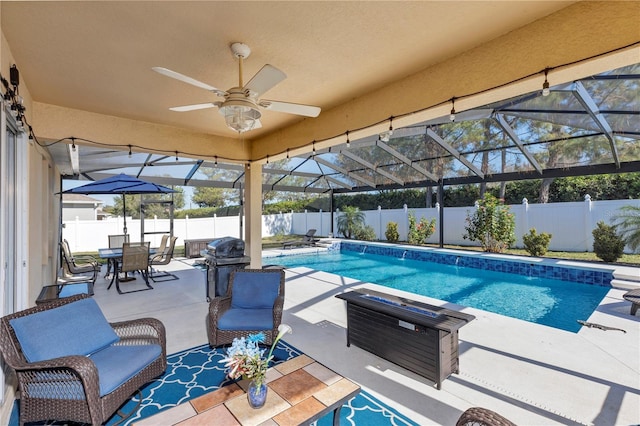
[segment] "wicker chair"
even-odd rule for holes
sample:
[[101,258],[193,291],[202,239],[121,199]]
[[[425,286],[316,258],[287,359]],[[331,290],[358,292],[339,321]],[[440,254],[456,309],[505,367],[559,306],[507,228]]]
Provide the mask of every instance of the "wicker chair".
[[208,327],[207,332],[210,346],[215,347],[232,343],[235,337],[245,337],[255,333],[262,332],[265,336],[265,344],[271,345],[278,332],[278,327],[281,322],[284,302],[285,286],[284,271],[280,269],[242,269],[231,272],[227,295],[213,298],[209,304]]
[[456,426],[516,426],[515,424],[502,416],[488,409],[477,407],[471,407],[464,412],[457,421]]
[[63,285],[67,283],[82,282],[90,282],[94,286],[100,266],[96,259],[89,255],[75,256],[72,255],[67,240],[65,239],[59,243],[60,247],[62,270],[62,274],[58,278],[58,284]]
[[[19,394],[20,423],[50,421],[75,422],[99,425],[105,422],[142,386],[164,373],[166,366],[166,343],[165,328],[158,319],[148,318],[112,323],[108,323],[93,300],[86,295],[78,295],[49,302],[0,318],[0,349],[6,363],[16,374]],[[42,315],[59,315],[55,332],[65,328],[72,338],[58,339],[60,344],[49,344],[43,349],[58,352],[57,356],[28,362],[27,358],[32,359],[33,348],[28,349],[20,344],[25,339],[15,321],[37,321],[31,324],[26,339],[31,339],[31,333],[46,337],[34,337],[29,346],[35,343],[44,347],[43,340],[57,338],[50,336],[52,329],[36,325],[38,321],[49,322]],[[110,333],[115,332],[115,342],[108,347],[89,354],[69,354],[73,339],[77,333],[77,338],[83,346],[89,338],[85,335],[98,334],[95,330],[103,327]],[[143,359],[128,355],[121,371],[110,370],[106,381],[117,375],[123,380],[112,383],[113,388],[106,388],[105,380],[98,380],[102,363],[118,358],[116,353],[137,354],[143,351],[148,355]],[[98,320],[99,327],[89,320],[79,325],[77,316],[82,314]],[[109,356],[103,356],[101,362],[97,354],[105,350]],[[91,312],[98,315],[86,315],[86,307],[92,307]],[[117,413],[124,417],[128,414]]]
[[[153,289],[149,282],[149,242],[137,242],[133,243],[124,243],[122,247],[122,259],[119,267],[116,262],[114,271],[115,277],[116,288],[119,294],[124,294]],[[120,273],[128,273],[131,272],[140,272],[147,286],[144,288],[126,291],[122,291],[120,287],[121,280]]]
[[150,266],[150,277],[154,282],[159,281],[177,280],[178,277],[168,272],[164,271],[159,273],[154,270],[153,266],[160,265],[165,265],[169,264],[173,256],[173,254],[177,237],[171,237],[171,238],[167,247],[167,242],[168,236],[163,234],[161,245],[158,249],[157,254],[151,257]]

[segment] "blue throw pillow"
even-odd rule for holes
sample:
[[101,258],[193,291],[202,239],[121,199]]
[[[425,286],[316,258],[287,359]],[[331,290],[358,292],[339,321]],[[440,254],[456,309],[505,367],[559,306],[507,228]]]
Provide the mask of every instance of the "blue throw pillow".
[[232,298],[231,307],[242,309],[260,309],[273,308],[275,301],[279,294],[279,288],[282,271],[277,270],[272,272],[235,271],[235,273],[232,290]]
[[35,362],[70,355],[89,355],[119,340],[118,336],[105,318],[95,300],[87,298],[52,309],[21,317],[10,320],[27,362]]

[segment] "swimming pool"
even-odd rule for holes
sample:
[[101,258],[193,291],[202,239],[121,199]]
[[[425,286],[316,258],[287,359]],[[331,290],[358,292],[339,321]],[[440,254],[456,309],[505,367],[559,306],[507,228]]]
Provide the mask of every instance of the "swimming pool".
[[576,320],[587,320],[607,293],[610,287],[509,273],[411,259],[406,256],[392,257],[362,252],[335,250],[316,254],[294,255],[265,259],[265,263],[275,263],[289,267],[303,266],[355,279],[480,309],[576,333],[581,327]]

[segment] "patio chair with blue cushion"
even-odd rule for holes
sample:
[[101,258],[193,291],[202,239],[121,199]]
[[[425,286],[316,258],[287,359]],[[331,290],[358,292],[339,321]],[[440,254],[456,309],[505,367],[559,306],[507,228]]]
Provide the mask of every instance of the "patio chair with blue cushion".
[[[15,371],[19,396],[19,423],[56,421],[85,423],[95,425],[103,424],[137,391],[144,385],[164,373],[167,364],[165,328],[158,319],[148,318],[111,323],[107,321],[94,299],[84,294],[55,300],[0,318],[0,348],[6,365]],[[117,412],[122,418],[128,415]],[[129,415],[136,411],[136,406]]]
[[265,334],[265,344],[270,345],[277,335],[282,316],[285,286],[284,271],[280,269],[244,269],[231,272],[226,296],[220,296],[212,299],[209,306],[208,325],[208,334],[209,344],[214,347],[232,343],[235,337],[244,337],[261,332]]

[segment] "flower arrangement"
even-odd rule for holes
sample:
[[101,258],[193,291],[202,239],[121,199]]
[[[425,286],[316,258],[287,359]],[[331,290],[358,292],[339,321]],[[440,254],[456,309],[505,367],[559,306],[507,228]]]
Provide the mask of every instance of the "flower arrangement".
[[231,379],[237,379],[241,377],[244,379],[251,379],[255,384],[257,393],[264,382],[269,363],[273,357],[272,353],[278,341],[287,333],[292,333],[291,327],[286,324],[281,324],[278,328],[278,334],[271,347],[266,358],[265,356],[266,348],[260,349],[259,344],[265,342],[265,336],[263,332],[249,335],[247,338],[243,337],[234,339],[231,346],[227,350],[226,357],[219,362],[224,363],[228,370],[227,376]]

